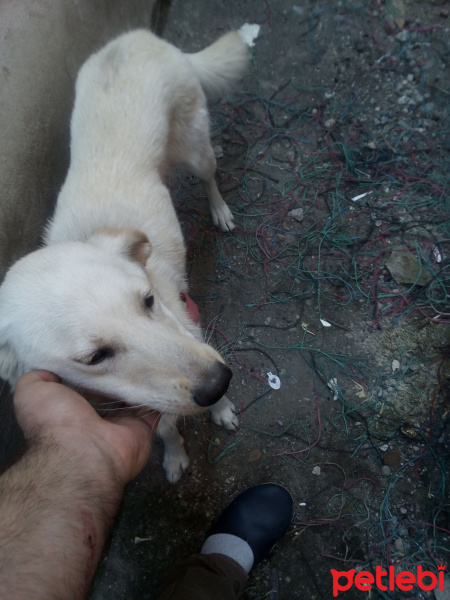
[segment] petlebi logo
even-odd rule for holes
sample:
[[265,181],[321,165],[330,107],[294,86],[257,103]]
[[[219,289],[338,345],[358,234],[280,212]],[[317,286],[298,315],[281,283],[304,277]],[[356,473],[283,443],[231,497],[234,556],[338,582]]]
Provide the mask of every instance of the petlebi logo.
[[333,596],[338,596],[339,592],[347,591],[353,586],[362,591],[370,591],[374,586],[381,591],[392,591],[396,590],[405,591],[411,591],[415,585],[420,589],[424,591],[430,591],[435,589],[444,590],[444,577],[446,566],[442,564],[438,566],[438,574],[428,570],[424,570],[420,564],[415,573],[406,570],[395,573],[395,566],[389,566],[387,570],[377,565],[375,569],[375,574],[369,571],[361,571],[357,573],[355,569],[344,571],[331,570],[333,581]]

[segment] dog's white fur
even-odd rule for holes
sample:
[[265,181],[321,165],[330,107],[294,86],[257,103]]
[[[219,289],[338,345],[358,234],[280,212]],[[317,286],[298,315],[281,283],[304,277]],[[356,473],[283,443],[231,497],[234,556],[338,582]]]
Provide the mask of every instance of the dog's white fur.
[[[214,179],[216,163],[211,145],[205,94],[218,95],[229,89],[246,72],[249,56],[248,48],[238,33],[230,32],[200,53],[187,55],[145,30],[137,30],[113,40],[84,64],[76,82],[76,97],[71,126],[71,165],[53,217],[46,231],[44,247],[18,261],[7,274],[0,290],[0,375],[14,385],[22,374],[37,367],[58,373],[65,382],[95,397],[107,398],[110,406],[121,401],[165,413],[158,429],[165,443],[164,465],[169,482],[178,480],[189,461],[175,423],[177,415],[188,415],[202,410],[192,401],[197,387],[207,385],[221,356],[203,341],[201,331],[188,315],[179,293],[187,290],[185,275],[185,248],[181,230],[164,179],[171,164],[181,164],[205,182],[214,223],[226,231],[234,227],[232,214],[220,195]],[[231,402],[224,397],[210,408],[214,422],[232,430],[239,425]],[[96,359],[99,351],[107,355],[95,365]]]

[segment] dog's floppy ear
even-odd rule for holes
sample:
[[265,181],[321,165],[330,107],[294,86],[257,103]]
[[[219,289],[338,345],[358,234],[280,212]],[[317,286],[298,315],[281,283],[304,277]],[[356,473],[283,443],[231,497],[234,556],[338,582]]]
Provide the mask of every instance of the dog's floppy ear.
[[130,259],[142,263],[144,267],[151,252],[151,245],[146,235],[140,231],[132,229],[118,229],[106,227],[95,230],[93,235],[89,238],[89,242],[99,246],[114,254],[120,254]]

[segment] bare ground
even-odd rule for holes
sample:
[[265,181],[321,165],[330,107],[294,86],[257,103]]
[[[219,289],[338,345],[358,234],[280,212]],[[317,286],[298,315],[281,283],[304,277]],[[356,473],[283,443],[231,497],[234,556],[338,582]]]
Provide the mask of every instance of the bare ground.
[[[207,415],[183,423],[192,465],[179,484],[169,487],[161,469],[161,448],[157,447],[148,468],[129,489],[110,546],[92,590],[90,600],[153,599],[170,564],[198,550],[211,521],[238,492],[259,482],[276,481],[289,488],[296,504],[292,527],[271,558],[252,572],[245,599],[332,598],[330,569],[373,570],[377,564],[412,569],[420,564],[435,571],[437,562],[448,563],[450,545],[447,470],[449,443],[448,281],[449,277],[448,159],[450,144],[448,124],[448,4],[437,1],[288,2],[284,0],[261,1],[174,0],[163,36],[190,52],[200,49],[227,30],[247,22],[261,24],[261,33],[253,52],[252,71],[235,95],[211,106],[213,141],[217,149],[219,186],[235,215],[237,226],[232,234],[219,233],[212,226],[200,182],[175,174],[169,181],[188,241],[191,294],[198,303],[207,334],[228,359],[234,373],[229,396],[240,410],[241,428],[234,436],[212,426]],[[389,262],[395,249],[412,256],[412,276],[398,274]],[[408,593],[372,591],[372,598],[430,597],[418,589]],[[278,376],[282,385],[277,391],[268,385],[268,371]],[[302,221],[288,214],[299,207],[304,211]],[[363,592],[352,590],[346,598],[362,597]]]

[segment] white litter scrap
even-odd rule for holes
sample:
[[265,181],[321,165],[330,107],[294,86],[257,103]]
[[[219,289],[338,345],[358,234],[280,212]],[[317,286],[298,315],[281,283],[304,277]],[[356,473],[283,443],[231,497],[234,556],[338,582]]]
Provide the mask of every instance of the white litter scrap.
[[279,377],[275,375],[270,372],[267,373],[268,378],[268,382],[271,388],[275,389],[279,389],[281,385],[281,383]]
[[244,41],[249,47],[253,47],[255,45],[254,40],[258,37],[260,29],[260,25],[256,24],[251,24],[245,23],[238,31]]
[[369,195],[373,193],[373,190],[366,192],[356,196],[352,198],[350,199],[355,202],[356,201],[360,200]]
[[333,400],[337,400],[338,398],[339,389],[338,385],[337,380],[336,378],[331,378],[327,385],[333,392],[334,394]]
[[394,372],[400,368],[400,362],[396,359],[395,358],[392,362],[392,371]]
[[433,247],[433,256],[435,260],[437,263],[441,263],[442,261],[442,255],[437,244],[434,244]]
[[320,319],[321,324],[325,327],[331,327],[331,324],[327,321],[323,319]]

